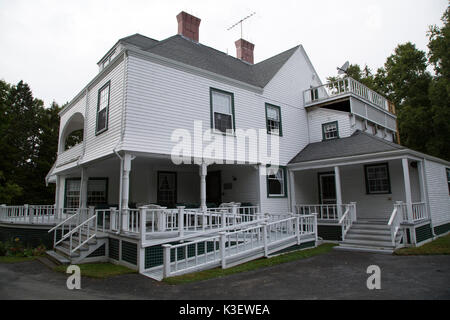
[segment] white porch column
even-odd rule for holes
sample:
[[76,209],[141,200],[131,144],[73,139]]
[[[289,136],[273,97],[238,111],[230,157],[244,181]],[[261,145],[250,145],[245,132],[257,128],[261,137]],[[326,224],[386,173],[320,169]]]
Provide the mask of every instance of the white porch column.
[[123,157],[123,162],[122,183],[122,193],[121,197],[122,201],[122,209],[128,209],[129,197],[129,185],[131,166],[131,162],[134,158],[129,154],[125,154]]
[[88,190],[87,192],[88,185],[88,181],[87,168],[85,168],[83,167],[81,171],[80,193],[80,195],[79,208],[87,208],[87,198]]
[[206,181],[207,169],[207,165],[205,162],[202,162],[201,166],[200,164],[200,173],[199,171],[200,177],[200,207],[203,212],[205,212],[207,207],[206,206]]
[[292,213],[296,214],[296,205],[295,186],[295,172],[290,170],[289,171],[289,182],[290,188],[289,192],[290,196],[290,204],[291,208],[290,209]]
[[340,170],[338,166],[336,166],[334,167],[335,179],[335,184],[336,196],[336,200],[338,216],[340,218],[342,215],[342,194],[341,187]]
[[412,215],[412,204],[411,187],[410,183],[409,166],[408,159],[406,158],[402,158],[402,164],[404,180],[405,195],[405,199],[407,208],[407,214],[409,222],[413,222]]
[[419,161],[417,162],[418,176],[419,180],[420,198],[420,202],[426,202],[425,190],[424,179],[424,168],[423,161]]

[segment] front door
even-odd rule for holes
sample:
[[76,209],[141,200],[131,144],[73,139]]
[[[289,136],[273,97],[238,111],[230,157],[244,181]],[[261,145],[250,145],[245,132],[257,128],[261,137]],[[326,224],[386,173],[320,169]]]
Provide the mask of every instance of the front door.
[[221,172],[219,171],[211,171],[213,172],[208,172],[206,178],[206,202],[209,203],[214,203],[217,207],[222,201],[221,178]]
[[335,181],[335,177],[334,173],[319,173],[319,190],[320,194],[319,195],[321,204],[336,204],[336,196]]
[[160,171],[158,173],[158,177],[157,181],[158,185],[157,194],[157,203],[162,206],[170,208],[174,208],[176,206],[177,198],[177,177],[176,172],[166,172]]

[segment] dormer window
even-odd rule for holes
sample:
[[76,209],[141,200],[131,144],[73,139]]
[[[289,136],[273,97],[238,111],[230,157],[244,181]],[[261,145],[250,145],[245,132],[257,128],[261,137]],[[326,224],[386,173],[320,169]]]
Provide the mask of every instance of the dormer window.
[[108,66],[111,62],[115,56],[116,50],[114,49],[104,60],[102,63],[101,68],[102,70]]
[[328,123],[322,124],[322,128],[323,140],[328,140],[335,139],[339,138],[338,129],[338,122],[336,121],[332,122],[330,122]]

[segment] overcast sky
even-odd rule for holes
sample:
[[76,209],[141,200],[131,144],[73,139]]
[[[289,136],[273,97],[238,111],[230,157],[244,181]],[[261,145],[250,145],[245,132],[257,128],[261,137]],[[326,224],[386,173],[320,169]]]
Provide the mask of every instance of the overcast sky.
[[428,26],[433,24],[442,25],[440,19],[448,4],[448,0],[290,0],[253,1],[247,0],[206,1],[104,0],[0,0],[0,78],[12,84],[22,79],[31,86],[34,96],[43,99],[47,106],[54,100],[61,104],[72,99],[98,72],[97,61],[121,38],[138,32],[159,41],[177,33],[176,15],[183,10],[200,18],[200,42],[234,56],[236,50],[233,42],[240,37],[240,28],[226,29],[253,12],[257,13],[243,23],[243,37],[255,44],[255,63],[300,44],[303,45],[323,82],[327,76],[336,74],[336,67],[340,66],[347,60],[354,64],[367,65],[375,70],[382,65],[398,44],[411,41],[421,50],[426,50]]

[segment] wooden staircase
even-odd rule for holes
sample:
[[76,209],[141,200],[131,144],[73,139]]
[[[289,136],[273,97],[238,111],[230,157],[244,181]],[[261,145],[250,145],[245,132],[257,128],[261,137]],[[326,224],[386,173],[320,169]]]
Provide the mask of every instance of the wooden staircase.
[[357,220],[352,225],[346,235],[345,238],[336,249],[343,250],[349,250],[384,253],[392,253],[398,247],[401,242],[403,234],[401,231],[397,233],[395,241],[395,247],[392,241],[390,227],[388,226],[386,221],[368,220],[362,220],[364,221]]

